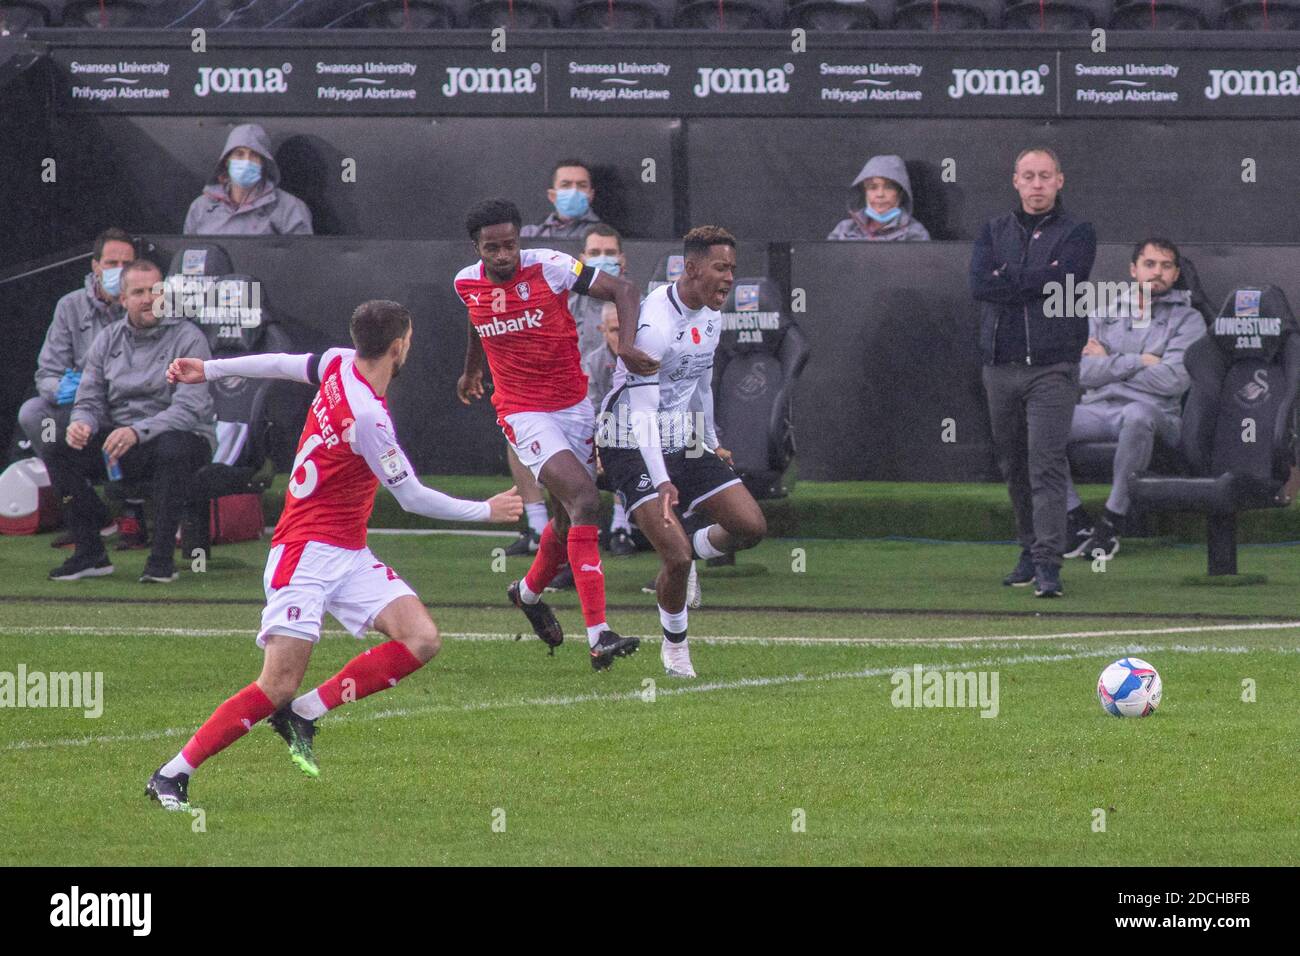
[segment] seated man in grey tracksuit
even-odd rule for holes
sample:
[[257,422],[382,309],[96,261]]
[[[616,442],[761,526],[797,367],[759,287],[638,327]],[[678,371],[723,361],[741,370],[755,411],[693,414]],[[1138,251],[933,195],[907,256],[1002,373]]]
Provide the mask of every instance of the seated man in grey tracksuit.
[[48,575],[54,580],[75,580],[114,573],[98,531],[108,522],[108,511],[93,486],[120,471],[125,481],[151,480],[156,514],[151,552],[140,581],[168,583],[177,577],[174,564],[175,537],[187,505],[206,515],[206,501],[189,501],[194,474],[211,459],[215,445],[214,406],[206,384],[173,386],[165,380],[168,363],[179,357],[210,358],[207,341],[197,325],[179,317],[154,313],[163,276],[155,263],[138,258],[123,269],[121,301],[127,315],[100,331],[90,346],[64,442],[49,447],[45,460],[51,482],[65,501],[64,521],[76,544],[74,555]]
[[1067,499],[1070,535],[1066,557],[1114,555],[1119,545],[1118,529],[1129,510],[1129,475],[1148,468],[1157,434],[1168,446],[1177,444],[1181,429],[1181,399],[1191,383],[1182,361],[1187,348],[1206,333],[1204,318],[1191,304],[1189,291],[1171,289],[1179,274],[1180,258],[1176,246],[1167,239],[1153,238],[1136,243],[1129,272],[1135,283],[1150,283],[1151,297],[1149,315],[1144,313],[1140,289],[1136,303],[1124,293],[1111,313],[1090,317],[1090,337],[1081,357],[1080,384],[1087,390],[1075,408],[1069,437],[1071,442],[1117,441],[1112,488],[1102,516],[1094,523],[1083,507],[1071,480]]

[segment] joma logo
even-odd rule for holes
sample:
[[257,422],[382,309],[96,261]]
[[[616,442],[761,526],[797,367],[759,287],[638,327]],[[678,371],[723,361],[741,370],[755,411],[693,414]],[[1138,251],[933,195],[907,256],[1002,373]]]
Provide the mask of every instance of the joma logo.
[[696,97],[704,98],[712,94],[782,94],[790,92],[785,68],[776,67],[765,70],[757,68],[718,68],[702,67],[697,70],[699,78],[692,90]]
[[440,89],[444,96],[453,97],[461,93],[482,94],[533,94],[537,89],[532,70],[527,67],[512,69],[501,67],[492,68],[484,67],[463,68],[459,67],[446,67],[447,79]]
[[953,83],[947,89],[948,96],[955,99],[968,95],[976,96],[983,95],[1010,96],[1039,95],[1044,93],[1041,70],[1027,69],[1020,71],[1008,69],[975,69],[953,68]]
[[1209,71],[1210,83],[1204,90],[1206,98],[1213,100],[1225,96],[1300,96],[1300,70],[1227,70],[1213,69]]
[[194,88],[196,96],[205,97],[211,94],[244,93],[260,94],[267,93],[285,93],[288,89],[285,75],[288,71],[288,64],[280,68],[245,67],[241,68],[199,67],[199,79]]

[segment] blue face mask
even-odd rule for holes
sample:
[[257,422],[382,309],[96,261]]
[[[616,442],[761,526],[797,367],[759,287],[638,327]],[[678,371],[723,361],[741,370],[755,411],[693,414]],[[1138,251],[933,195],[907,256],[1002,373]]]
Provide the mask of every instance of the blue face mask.
[[228,166],[228,172],[231,180],[236,184],[245,189],[251,188],[259,183],[262,177],[262,169],[261,164],[255,161],[244,159],[230,159]]
[[596,256],[586,260],[586,264],[593,268],[604,271],[611,275],[616,277],[620,275],[621,268],[617,258],[612,256]]
[[868,205],[864,207],[863,212],[872,220],[880,224],[888,225],[898,219],[901,214],[901,207],[895,207],[884,214],[878,213]]
[[569,219],[578,218],[584,215],[589,209],[589,199],[586,193],[576,189],[557,190],[555,207],[560,216]]
[[103,270],[100,279],[101,286],[106,295],[112,298],[119,297],[121,290],[121,279],[124,268],[120,266]]

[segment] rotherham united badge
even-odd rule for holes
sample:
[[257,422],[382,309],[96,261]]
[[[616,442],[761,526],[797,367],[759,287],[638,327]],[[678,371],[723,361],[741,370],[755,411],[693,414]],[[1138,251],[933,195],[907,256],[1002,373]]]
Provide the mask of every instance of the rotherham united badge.
[[530,288],[528,280],[517,283],[515,288],[518,296],[521,300],[527,301],[530,296]]

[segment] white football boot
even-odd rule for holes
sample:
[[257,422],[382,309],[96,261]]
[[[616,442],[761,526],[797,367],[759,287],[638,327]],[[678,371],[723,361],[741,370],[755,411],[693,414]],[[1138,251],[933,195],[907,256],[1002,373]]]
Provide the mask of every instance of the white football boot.
[[692,666],[687,638],[677,644],[664,639],[661,645],[661,659],[668,677],[693,678],[697,676]]
[[687,587],[687,607],[691,609],[697,609],[701,607],[702,601],[702,591],[699,582],[696,567],[696,562],[692,560],[689,573]]

